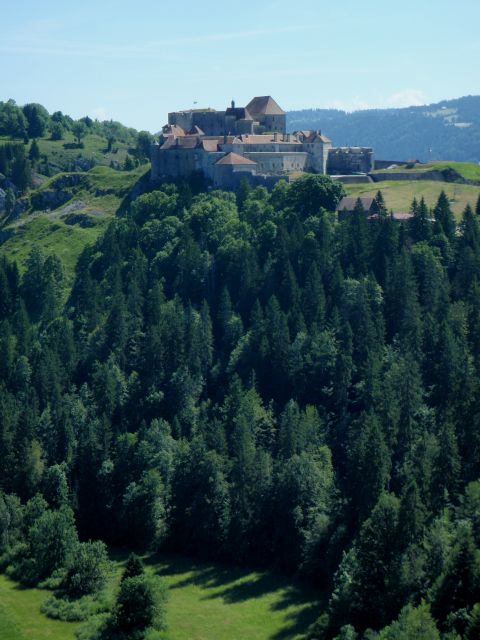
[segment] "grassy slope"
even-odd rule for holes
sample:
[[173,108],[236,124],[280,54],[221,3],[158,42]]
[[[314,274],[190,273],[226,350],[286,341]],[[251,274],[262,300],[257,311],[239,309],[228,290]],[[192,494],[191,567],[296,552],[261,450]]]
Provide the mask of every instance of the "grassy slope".
[[[41,155],[47,155],[50,163],[57,171],[65,171],[74,161],[80,157],[94,160],[96,164],[109,166],[111,161],[123,164],[128,151],[129,145],[119,141],[115,142],[111,152],[107,152],[107,143],[105,138],[94,134],[88,135],[82,140],[84,148],[74,148],[75,141],[72,132],[66,132],[64,140],[54,141],[50,140],[49,136],[37,139],[39,150]],[[0,142],[10,142],[12,139],[4,136],[0,136]],[[13,139],[13,141],[19,143],[22,141],[18,139]],[[30,142],[26,149],[28,150]]]
[[0,246],[0,255],[5,255],[10,259],[16,261],[21,273],[24,271],[25,263],[32,248],[36,244],[42,247],[47,255],[56,254],[62,261],[68,285],[73,281],[75,266],[79,256],[87,244],[93,244],[108,223],[109,218],[103,218],[92,221],[93,227],[82,228],[78,225],[69,225],[59,219],[52,220],[42,215],[33,219],[18,229],[15,235]]
[[75,628],[79,625],[48,619],[40,613],[40,605],[47,596],[46,592],[36,589],[22,589],[3,575],[0,575],[0,639],[5,640],[73,640]]
[[107,143],[104,137],[96,135],[87,135],[82,141],[85,146],[81,149],[68,147],[75,142],[72,132],[66,132],[64,140],[58,141],[51,141],[48,137],[39,139],[38,141],[40,153],[48,155],[51,163],[63,167],[80,156],[93,159],[97,163],[101,165],[109,165],[112,160],[119,163],[123,164],[127,153],[128,147],[125,143],[119,142],[115,142],[111,152],[107,152]]
[[455,170],[459,175],[468,180],[480,181],[480,165],[471,163],[451,162],[435,162],[416,166],[411,169],[407,169],[400,166],[393,169],[384,169],[373,172],[374,173],[425,173],[431,171],[443,171],[449,169]]
[[[47,213],[28,211],[18,220],[3,228],[3,230],[14,230],[16,234],[0,246],[0,253],[16,261],[21,272],[34,243],[39,244],[47,254],[55,253],[61,258],[65,271],[68,285],[72,284],[76,262],[84,247],[95,242],[119,207],[123,199],[136,183],[148,170],[148,164],[129,172],[119,172],[106,167],[97,166],[82,175],[86,178],[85,184],[78,188],[72,187],[72,199],[56,210]],[[54,188],[55,181],[67,174],[59,174],[45,182],[38,190],[40,192]],[[66,224],[70,214],[81,221],[84,216],[90,226],[83,227],[79,224]]]
[[443,189],[450,200],[452,209],[457,219],[459,220],[467,204],[474,207],[480,192],[480,188],[475,186],[452,183],[429,181],[413,181],[386,181],[381,183],[344,185],[349,196],[375,196],[378,190],[382,191],[388,209],[392,209],[396,212],[408,212],[412,201],[415,196],[418,200],[423,196],[428,206],[433,208],[440,193]]
[[153,567],[157,573],[165,578],[170,588],[170,598],[168,608],[169,639],[174,640],[244,640],[288,640],[305,631],[318,615],[318,594],[298,587],[281,578],[270,573],[253,572],[210,564],[203,564],[176,557],[168,557],[156,561]]
[[[286,580],[267,572],[251,572],[247,570],[235,569],[216,564],[206,564],[172,556],[164,556],[148,559],[149,570],[163,577],[169,585],[169,599],[167,610],[169,640],[245,640],[288,640],[305,631],[308,626],[318,615],[318,594],[295,586]],[[47,638],[62,640],[73,640],[76,625],[49,620],[38,611],[46,593],[35,589],[20,589],[4,576],[0,576],[0,637],[4,640],[43,640]],[[117,556],[116,562],[118,570],[111,586],[118,580],[119,571],[126,557]]]

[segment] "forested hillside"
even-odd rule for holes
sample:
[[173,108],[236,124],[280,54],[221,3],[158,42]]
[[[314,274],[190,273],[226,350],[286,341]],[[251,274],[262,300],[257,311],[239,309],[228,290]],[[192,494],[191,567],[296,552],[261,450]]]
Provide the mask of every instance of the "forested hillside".
[[344,111],[333,109],[308,109],[288,112],[287,117],[288,130],[321,129],[333,142],[334,146],[370,146],[374,148],[376,159],[393,160],[402,160],[417,159],[423,162],[434,160],[445,160],[475,162],[480,162],[480,96],[469,96],[423,106],[393,109],[368,109],[349,113]]
[[83,582],[77,576],[106,559],[102,544],[78,542],[97,538],[114,545],[170,550],[299,575],[329,593],[329,605],[310,632],[309,638],[406,638],[478,638],[480,615],[480,201],[467,208],[458,230],[445,196],[430,213],[423,202],[413,204],[415,216],[407,226],[395,223],[381,206],[379,219],[369,222],[360,212],[339,224],[332,213],[343,189],[323,176],[308,176],[291,184],[279,183],[270,195],[263,189],[191,194],[188,188],[169,185],[139,197],[79,259],[71,295],[64,305],[58,260],[33,247],[24,276],[5,258],[0,267],[0,518],[1,568],[28,584],[62,585],[72,598],[91,592],[101,579],[93,570]]

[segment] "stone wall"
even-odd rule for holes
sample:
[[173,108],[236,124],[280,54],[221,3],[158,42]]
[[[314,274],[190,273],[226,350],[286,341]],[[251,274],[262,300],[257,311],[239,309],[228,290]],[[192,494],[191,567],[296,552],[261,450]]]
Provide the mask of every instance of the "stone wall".
[[282,151],[274,152],[252,152],[248,151],[244,153],[247,158],[257,163],[257,173],[262,174],[276,174],[284,172],[304,171],[308,162],[308,154],[305,152],[286,152]]
[[327,164],[327,173],[333,175],[340,175],[358,173],[369,173],[373,170],[374,164],[373,149],[364,147],[341,147],[339,148],[332,148],[329,150]]
[[286,133],[286,115],[266,115],[259,119],[261,132],[278,132],[284,134]]

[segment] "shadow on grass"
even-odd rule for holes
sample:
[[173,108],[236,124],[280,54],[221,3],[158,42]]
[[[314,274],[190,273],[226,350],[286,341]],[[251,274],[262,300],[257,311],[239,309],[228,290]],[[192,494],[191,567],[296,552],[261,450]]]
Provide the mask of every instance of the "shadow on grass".
[[[248,568],[233,567],[219,563],[210,563],[187,557],[168,553],[155,555],[139,553],[144,563],[159,576],[168,579],[170,591],[193,586],[205,591],[199,594],[198,599],[205,601],[223,600],[227,604],[237,604],[272,596],[269,606],[271,611],[278,613],[284,612],[282,628],[269,636],[268,640],[291,640],[297,636],[306,632],[309,627],[318,617],[326,605],[326,598],[324,594],[292,579],[288,579],[268,571],[259,571]],[[110,558],[122,569],[130,552],[128,549],[110,549]]]
[[306,606],[299,610],[290,613],[285,616],[285,625],[282,629],[270,636],[269,640],[290,640],[300,634],[306,633],[308,629],[316,620],[322,611],[317,603],[306,605]]
[[146,564],[155,567],[157,575],[174,578],[174,582],[169,585],[170,589],[181,589],[192,585],[208,592],[199,597],[203,601],[221,599],[228,604],[235,604],[263,598],[274,593],[275,601],[270,604],[271,611],[280,612],[285,611],[283,628],[268,638],[271,640],[287,640],[306,632],[308,628],[318,617],[324,604],[322,594],[302,584],[277,575],[271,572],[260,572],[218,564],[210,565],[180,556],[163,556],[151,556],[145,560]]
[[306,632],[308,628],[318,617],[321,611],[321,601],[318,593],[310,590],[304,586],[285,582],[273,574],[262,573],[228,586],[212,594],[204,596],[204,600],[209,600],[221,597],[228,605],[260,598],[270,593],[275,594],[275,601],[269,606],[272,611],[280,612],[295,607],[284,616],[285,623],[281,630],[271,636],[269,640],[286,640]]

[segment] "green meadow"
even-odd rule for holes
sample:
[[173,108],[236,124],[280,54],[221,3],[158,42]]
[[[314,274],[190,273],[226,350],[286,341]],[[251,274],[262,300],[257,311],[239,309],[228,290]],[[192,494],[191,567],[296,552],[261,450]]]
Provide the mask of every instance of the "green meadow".
[[383,169],[372,173],[412,173],[416,174],[420,173],[424,173],[432,171],[442,171],[453,170],[461,177],[468,180],[480,181],[480,165],[472,163],[460,162],[434,162],[415,166],[410,169],[401,166],[391,169]]
[[86,246],[94,243],[121,206],[124,199],[138,181],[144,179],[149,170],[149,165],[143,165],[132,171],[116,171],[106,166],[97,166],[87,172],[72,174],[65,173],[59,174],[48,180],[39,188],[33,192],[33,196],[56,190],[56,184],[66,176],[73,175],[82,177],[82,183],[65,189],[71,197],[66,203],[54,210],[40,211],[30,208],[18,219],[2,227],[2,232],[13,233],[0,247],[0,253],[17,262],[20,272],[24,271],[26,260],[32,248],[35,244],[41,247],[47,255],[55,254],[61,259],[65,272],[67,289],[72,285],[77,259]]
[[37,589],[23,589],[3,575],[0,575],[0,639],[5,640],[75,640],[74,632],[78,625],[49,619],[40,613],[40,607],[43,601],[47,596],[47,592]]
[[388,209],[392,209],[396,212],[408,212],[412,201],[414,197],[418,200],[423,197],[430,208],[434,206],[442,190],[444,191],[449,199],[452,210],[458,221],[468,203],[474,208],[480,193],[480,186],[434,181],[413,180],[411,181],[388,181],[372,183],[344,185],[349,196],[358,197],[374,196],[381,189]]
[[[320,604],[318,593],[291,582],[270,572],[260,572],[228,567],[215,563],[205,563],[181,557],[161,555],[145,559],[148,570],[162,577],[169,585],[169,600],[167,606],[168,640],[272,640],[293,640],[301,636],[318,615]],[[41,602],[49,595],[45,590],[21,588],[2,574],[0,580],[0,636],[2,640],[74,640],[78,624],[61,622],[49,619],[40,613]],[[110,590],[114,587],[125,559],[125,554],[116,554],[116,572],[111,581]]]

